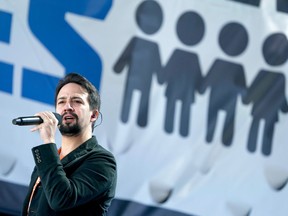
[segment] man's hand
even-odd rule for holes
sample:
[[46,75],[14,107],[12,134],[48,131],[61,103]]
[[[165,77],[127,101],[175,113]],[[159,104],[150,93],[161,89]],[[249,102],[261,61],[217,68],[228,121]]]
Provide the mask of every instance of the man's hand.
[[35,114],[35,116],[39,116],[43,119],[43,123],[40,124],[31,129],[31,132],[37,131],[38,130],[40,134],[40,136],[44,143],[55,143],[55,135],[58,123],[58,121],[53,113],[49,111],[44,111],[46,112],[40,112]]

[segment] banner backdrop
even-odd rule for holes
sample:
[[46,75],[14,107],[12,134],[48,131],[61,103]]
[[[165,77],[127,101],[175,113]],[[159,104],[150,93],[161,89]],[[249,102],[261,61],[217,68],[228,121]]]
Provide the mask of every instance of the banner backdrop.
[[[59,79],[69,72],[77,72],[87,77],[101,92],[103,121],[94,132],[101,145],[113,152],[118,162],[118,179],[116,197],[110,209],[109,215],[141,216],[164,215],[183,216],[187,215],[212,216],[268,216],[272,215],[283,216],[288,214],[288,185],[287,105],[288,13],[288,3],[284,0],[216,0],[179,0],[175,1],[155,0],[92,0],[70,1],[40,0],[1,0],[0,5],[0,98],[1,102],[0,123],[0,211],[15,215],[19,214],[34,165],[31,152],[33,146],[41,144],[38,134],[29,132],[30,127],[20,127],[12,125],[12,119],[20,116],[33,115],[38,111],[54,110],[54,90]],[[56,142],[60,145],[59,133]]]

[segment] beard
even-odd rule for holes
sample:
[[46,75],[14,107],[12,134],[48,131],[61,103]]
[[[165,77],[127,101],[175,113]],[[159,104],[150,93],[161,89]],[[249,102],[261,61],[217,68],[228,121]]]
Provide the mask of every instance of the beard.
[[78,120],[78,116],[74,114],[75,115],[71,114],[75,117],[76,123],[74,124],[70,124],[72,123],[65,124],[62,122],[59,127],[59,130],[62,135],[73,137],[71,136],[78,136],[76,135],[80,134],[81,130],[82,130],[79,124]]

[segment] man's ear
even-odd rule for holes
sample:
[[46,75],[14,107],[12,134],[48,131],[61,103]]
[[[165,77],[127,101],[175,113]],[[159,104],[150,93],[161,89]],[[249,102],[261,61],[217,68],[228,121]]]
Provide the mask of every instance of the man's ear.
[[94,110],[91,116],[91,120],[92,122],[97,120],[99,115],[99,111],[98,110]]

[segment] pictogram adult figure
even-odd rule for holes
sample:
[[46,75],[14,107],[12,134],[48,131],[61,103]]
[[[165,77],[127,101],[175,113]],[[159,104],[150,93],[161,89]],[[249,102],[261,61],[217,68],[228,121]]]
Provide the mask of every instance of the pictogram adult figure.
[[[161,67],[161,62],[158,44],[155,42],[151,41],[135,36],[130,41],[115,64],[113,69],[117,74],[123,71],[125,67],[128,67],[128,71],[123,102],[122,106],[121,117],[122,122],[126,123],[128,121],[133,92],[139,91],[141,95],[139,108],[137,122],[139,126],[143,127],[147,126],[150,93],[153,74],[157,75]],[[137,9],[136,14],[136,20],[139,28],[147,35],[155,34],[161,27],[163,19],[163,15],[161,7],[156,1],[149,0],[141,3]]]
[[[254,152],[256,149],[260,120],[264,120],[264,127],[262,143],[262,153],[267,156],[271,154],[275,123],[280,119],[278,115],[279,111],[286,113],[288,112],[288,106],[285,91],[286,79],[284,74],[279,71],[268,69],[261,69],[256,76],[248,90],[247,95],[244,100],[245,104],[252,103],[253,107],[252,108],[251,114],[253,118],[250,128],[247,147],[249,152]],[[262,51],[266,63],[270,66],[279,66],[285,63],[288,58],[288,42],[286,36],[282,33],[274,33],[266,38],[264,42]]]
[[[218,115],[220,111],[224,111],[226,115],[225,118],[224,127],[222,133],[222,143],[226,146],[230,146],[232,142],[234,133],[234,129],[236,106],[238,95],[243,97],[246,91],[245,71],[242,65],[234,61],[217,58],[210,68],[202,84],[201,90],[202,94],[210,86],[210,92],[208,112],[208,117],[206,139],[207,143],[213,141],[214,133],[216,128]],[[244,52],[248,43],[248,35],[245,27],[238,23],[234,22],[225,25],[222,29],[219,35],[219,44],[224,53],[231,57],[237,56]]]
[[[160,73],[160,84],[167,83],[165,94],[166,98],[166,106],[165,123],[164,127],[166,132],[171,133],[173,132],[174,124],[174,119],[176,103],[177,101],[181,101],[180,128],[180,135],[184,136],[188,136],[189,132],[189,128],[191,104],[195,103],[195,92],[199,90],[200,84],[202,81],[202,77],[199,59],[196,53],[180,49],[176,49],[172,54],[165,66],[164,66]],[[203,38],[205,30],[205,25],[203,19],[197,12],[189,11],[181,15],[178,20],[176,29],[179,40],[185,45],[190,46],[198,44]]]

